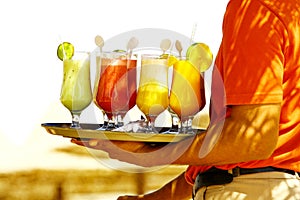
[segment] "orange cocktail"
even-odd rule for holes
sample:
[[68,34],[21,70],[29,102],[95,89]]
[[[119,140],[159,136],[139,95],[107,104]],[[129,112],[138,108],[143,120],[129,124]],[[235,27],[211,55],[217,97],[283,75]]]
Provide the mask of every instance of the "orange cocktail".
[[94,101],[98,107],[100,107],[106,114],[109,119],[112,120],[118,115],[124,116],[131,108],[135,106],[136,94],[136,67],[137,59],[127,59],[126,55],[121,56],[116,56],[117,53],[111,53],[115,55],[110,58],[103,56],[101,59],[101,65],[100,76],[98,80],[96,89],[95,90],[96,94],[94,97]]

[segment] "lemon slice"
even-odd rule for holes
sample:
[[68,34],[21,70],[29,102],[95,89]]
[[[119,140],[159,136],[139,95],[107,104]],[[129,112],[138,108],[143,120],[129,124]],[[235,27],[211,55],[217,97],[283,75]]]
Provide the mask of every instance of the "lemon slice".
[[187,60],[188,60],[196,67],[202,72],[206,71],[211,66],[213,59],[213,55],[208,45],[207,45],[203,43],[194,43],[187,49],[186,56]]
[[67,42],[64,42],[60,44],[57,49],[57,55],[59,59],[63,61],[65,59],[71,59],[73,57],[74,53],[74,47],[71,43]]
[[162,54],[160,57],[160,58],[165,59],[169,58],[168,59],[168,66],[171,66],[177,62],[178,60],[175,56],[167,54]]

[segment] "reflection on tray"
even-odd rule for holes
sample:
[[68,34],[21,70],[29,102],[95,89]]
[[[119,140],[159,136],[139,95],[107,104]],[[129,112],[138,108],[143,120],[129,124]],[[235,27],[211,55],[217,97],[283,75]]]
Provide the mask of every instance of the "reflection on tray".
[[[117,140],[124,141],[130,141],[153,142],[177,142],[184,139],[195,136],[195,134],[185,134],[172,132],[168,132],[169,127],[164,127],[158,128],[159,133],[153,133],[131,132],[126,132],[110,131],[98,130],[101,126],[101,124],[91,124],[85,123],[81,124],[82,129],[74,129],[70,128],[70,123],[45,123],[40,126],[45,128],[48,133],[55,135],[59,135],[65,137],[73,138],[88,139],[92,138],[97,139]],[[203,132],[203,130],[197,130],[197,134]]]

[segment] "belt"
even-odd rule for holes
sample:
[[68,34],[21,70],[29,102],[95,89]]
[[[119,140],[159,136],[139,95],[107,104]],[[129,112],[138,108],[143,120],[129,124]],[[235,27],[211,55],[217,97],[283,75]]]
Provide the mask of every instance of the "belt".
[[298,174],[300,174],[292,170],[285,169],[272,167],[254,168],[241,168],[237,167],[230,170],[222,170],[214,167],[203,173],[199,173],[196,178],[193,188],[193,200],[196,193],[201,187],[215,185],[220,185],[227,184],[233,181],[233,178],[241,175],[257,173],[266,172],[273,172],[277,171],[278,172],[282,172],[294,175]]

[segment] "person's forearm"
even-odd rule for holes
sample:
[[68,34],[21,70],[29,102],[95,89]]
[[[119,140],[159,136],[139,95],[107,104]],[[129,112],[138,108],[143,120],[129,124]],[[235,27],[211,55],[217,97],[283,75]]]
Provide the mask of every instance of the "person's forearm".
[[187,183],[185,179],[184,173],[183,173],[180,175],[175,179],[168,183],[160,189],[152,193],[144,195],[142,199],[147,200],[163,200],[161,199],[168,200],[188,200],[192,198],[192,186]]
[[[173,159],[173,164],[206,165],[218,165],[235,163],[264,159],[268,158],[276,147],[278,136],[278,120],[280,109],[280,105],[273,104],[275,105],[266,105],[258,107],[252,106],[237,107],[232,113],[231,117],[227,118],[224,123],[218,123],[211,126],[207,133],[201,134],[194,137],[196,138],[190,138],[177,144],[167,155],[160,155],[172,159]],[[184,152],[182,152],[179,158],[175,160],[174,158],[177,157],[181,149],[186,149],[187,144],[190,147]]]

